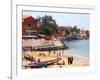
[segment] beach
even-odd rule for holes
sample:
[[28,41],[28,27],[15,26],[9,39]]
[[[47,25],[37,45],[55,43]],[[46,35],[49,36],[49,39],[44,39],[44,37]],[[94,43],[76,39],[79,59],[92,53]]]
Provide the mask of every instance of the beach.
[[[75,55],[68,53],[64,53],[62,56],[60,61],[57,61],[59,62],[52,65],[47,66],[47,68],[51,68],[64,67],[77,67],[80,66],[78,67],[83,66],[89,66],[89,59],[86,57],[81,56],[77,55]],[[45,54],[45,57],[44,55],[40,55],[40,53],[38,50],[37,52],[33,51],[26,51],[24,54],[28,55],[35,58],[36,60],[40,59],[41,62],[46,61],[52,60],[57,58],[57,55],[53,53],[53,50],[50,54],[47,52],[41,52]],[[73,64],[70,64],[69,66],[68,61],[68,57],[71,57],[69,56],[73,56]],[[23,60],[23,69],[24,67],[24,66],[32,63],[31,61]]]

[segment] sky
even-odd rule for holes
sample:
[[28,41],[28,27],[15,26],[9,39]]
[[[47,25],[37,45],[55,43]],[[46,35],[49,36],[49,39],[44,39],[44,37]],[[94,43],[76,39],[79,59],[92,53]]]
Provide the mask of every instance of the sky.
[[71,27],[76,26],[81,29],[89,30],[89,24],[90,18],[89,14],[81,13],[62,13],[54,12],[56,13],[52,12],[42,12],[36,11],[38,12],[34,11],[23,11],[23,15],[28,16],[33,16],[35,18],[39,17],[38,16],[42,17],[46,15],[52,16],[53,18],[59,26],[73,26]]

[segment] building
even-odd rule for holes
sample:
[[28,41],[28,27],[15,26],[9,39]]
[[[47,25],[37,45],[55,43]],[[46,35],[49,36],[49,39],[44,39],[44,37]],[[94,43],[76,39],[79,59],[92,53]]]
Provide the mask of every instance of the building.
[[37,27],[38,20],[31,16],[23,16],[22,21],[22,35],[27,36],[32,36],[37,35],[38,32]]
[[80,37],[86,37],[87,36],[86,31],[87,30],[80,30],[79,33]]
[[65,31],[64,27],[58,27],[58,29],[55,33],[54,32],[52,36],[57,39],[59,39],[65,36]]

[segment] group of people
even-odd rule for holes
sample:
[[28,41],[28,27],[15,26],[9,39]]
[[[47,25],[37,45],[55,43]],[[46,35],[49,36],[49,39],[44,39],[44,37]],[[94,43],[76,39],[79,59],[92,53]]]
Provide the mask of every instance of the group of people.
[[68,58],[68,65],[73,64],[73,56],[69,57]]

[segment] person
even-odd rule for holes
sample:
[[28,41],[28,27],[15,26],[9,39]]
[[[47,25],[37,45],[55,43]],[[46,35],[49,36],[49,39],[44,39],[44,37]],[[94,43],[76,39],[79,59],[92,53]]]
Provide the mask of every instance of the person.
[[70,63],[70,57],[68,57],[68,66]]
[[40,59],[38,59],[37,62],[40,62]]
[[57,60],[59,57],[57,53],[57,55]]
[[73,56],[71,56],[70,59],[71,59],[70,64],[73,64]]
[[65,65],[65,61],[63,59],[63,65]]
[[61,53],[59,51],[59,56],[61,59]]
[[68,65],[73,64],[73,56],[69,57],[68,58]]

